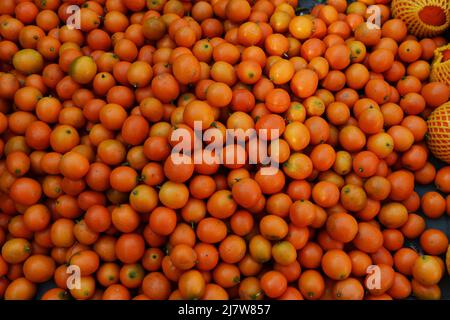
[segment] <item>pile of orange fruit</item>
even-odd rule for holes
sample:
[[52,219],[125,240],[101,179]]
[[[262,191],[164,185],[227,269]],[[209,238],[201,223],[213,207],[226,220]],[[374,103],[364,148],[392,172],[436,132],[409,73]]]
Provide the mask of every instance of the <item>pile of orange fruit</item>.
[[[301,14],[296,0],[0,0],[0,299],[36,299],[42,283],[54,282],[39,299],[311,299],[440,299],[440,282],[446,273],[444,259],[448,246],[448,234],[427,226],[424,218],[437,219],[450,214],[450,166],[435,168],[426,141],[428,114],[449,100],[450,90],[447,84],[428,81],[434,50],[447,44],[443,36],[421,39],[409,34],[404,21],[392,18],[389,0],[329,0]],[[272,175],[263,174],[262,158],[255,164],[238,162],[239,155],[248,160],[254,151],[235,143],[224,147],[224,152],[237,156],[226,163],[195,162],[189,152],[179,164],[171,155],[178,145],[177,130],[188,132],[193,139],[199,139],[193,125],[199,121],[205,129],[225,134],[227,129],[275,129],[279,133],[253,138],[277,146],[269,155],[275,168]],[[419,184],[434,184],[437,189],[419,196],[414,187]],[[200,141],[195,150],[205,155],[210,142]],[[374,10],[380,13],[380,27],[370,17]],[[189,143],[187,149],[194,152],[194,145]]]

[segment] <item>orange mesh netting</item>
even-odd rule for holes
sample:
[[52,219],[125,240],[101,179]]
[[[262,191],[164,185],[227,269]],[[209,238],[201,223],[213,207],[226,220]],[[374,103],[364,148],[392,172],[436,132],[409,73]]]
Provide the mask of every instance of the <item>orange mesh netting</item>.
[[450,84],[450,60],[445,61],[444,56],[444,52],[450,51],[450,44],[437,48],[434,52],[434,58],[431,69],[430,77],[430,81],[436,81],[441,82],[449,86]]
[[450,4],[449,0],[393,0],[391,6],[392,13],[394,17],[401,19],[406,23],[410,32],[419,37],[430,37],[438,35],[444,32],[450,26]]
[[442,160],[450,164],[450,102],[447,102],[434,110],[429,117],[427,121],[428,127],[428,135],[427,139],[428,145],[431,151],[437,158]]

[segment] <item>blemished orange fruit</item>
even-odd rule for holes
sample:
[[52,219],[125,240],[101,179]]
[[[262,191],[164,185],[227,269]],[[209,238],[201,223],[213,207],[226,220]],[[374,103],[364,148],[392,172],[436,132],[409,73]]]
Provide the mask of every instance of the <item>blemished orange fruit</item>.
[[26,74],[39,73],[42,69],[44,65],[44,61],[42,55],[38,51],[28,48],[30,49],[23,49],[17,52],[13,57],[12,63],[16,69]]
[[446,253],[446,266],[447,272],[450,276],[450,244],[449,246]]
[[97,66],[92,58],[85,56],[77,58],[71,63],[69,73],[73,80],[81,84],[86,84],[92,81],[97,72]]

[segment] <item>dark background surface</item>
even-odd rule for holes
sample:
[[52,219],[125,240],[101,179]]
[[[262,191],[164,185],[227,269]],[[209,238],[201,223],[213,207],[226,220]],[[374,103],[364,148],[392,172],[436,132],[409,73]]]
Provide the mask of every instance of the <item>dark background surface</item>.
[[[450,217],[446,215],[438,219],[430,219],[424,216],[422,212],[417,213],[426,219],[427,228],[433,228],[441,230],[450,238]],[[450,277],[446,271],[444,278],[439,285],[440,285],[442,293],[442,299],[450,300]],[[325,3],[327,0],[299,0],[299,7],[305,10],[301,10],[306,12],[316,4],[321,3]],[[421,196],[428,191],[437,191],[434,185],[428,185],[424,186],[420,185],[416,185],[415,188],[416,192]],[[52,288],[56,286],[52,281],[42,284],[38,291],[37,299],[39,299],[43,293]],[[406,246],[412,247],[420,252],[420,247],[417,241],[410,241],[406,240],[405,245]],[[433,158],[431,161],[435,166],[437,170],[438,169],[444,166],[444,163]],[[443,256],[444,260],[445,262],[445,256]],[[349,3],[354,1],[350,0]]]

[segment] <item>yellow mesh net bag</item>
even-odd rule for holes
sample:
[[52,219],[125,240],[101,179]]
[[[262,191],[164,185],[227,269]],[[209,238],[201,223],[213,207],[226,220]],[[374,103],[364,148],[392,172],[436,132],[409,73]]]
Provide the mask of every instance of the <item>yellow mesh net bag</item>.
[[450,87],[450,44],[448,44],[436,49],[434,52],[434,59],[431,68],[430,77],[430,81],[434,82],[435,81],[441,82]]
[[447,163],[450,163],[450,101],[433,110],[427,121],[428,128],[427,141],[430,150],[437,158],[442,160]]
[[418,37],[431,37],[436,36],[444,32],[450,25],[450,0],[393,0],[391,4],[391,8],[393,16],[402,20],[406,23],[410,32],[411,33]]

